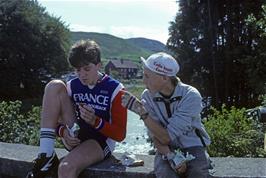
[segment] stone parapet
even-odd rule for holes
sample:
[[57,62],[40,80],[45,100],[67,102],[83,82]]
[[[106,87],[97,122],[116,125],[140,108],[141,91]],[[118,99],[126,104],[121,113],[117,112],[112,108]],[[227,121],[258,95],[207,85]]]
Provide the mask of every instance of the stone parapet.
[[[86,178],[90,177],[97,178],[155,178],[153,171],[153,164],[154,156],[150,155],[136,155],[136,158],[144,160],[144,166],[132,167],[128,167],[118,164],[117,158],[118,159],[123,155],[118,153],[114,153],[114,157],[92,166],[83,171],[79,178]],[[0,142],[0,178],[21,178],[25,177],[27,172],[32,166],[32,160],[37,156],[38,147],[20,144],[13,144]],[[210,172],[212,173],[211,177],[216,178],[266,178],[266,158],[218,158],[216,157],[212,159],[214,165],[214,169]],[[60,158],[64,156],[68,152],[63,149],[56,149],[57,154]]]

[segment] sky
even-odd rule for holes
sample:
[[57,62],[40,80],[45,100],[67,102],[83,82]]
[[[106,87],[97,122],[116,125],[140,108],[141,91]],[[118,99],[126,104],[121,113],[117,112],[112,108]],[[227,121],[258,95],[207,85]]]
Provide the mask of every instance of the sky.
[[53,16],[60,17],[63,22],[68,25],[71,31],[97,32],[110,34],[122,38],[129,38],[142,37],[160,41],[165,44],[168,38],[168,30],[170,21],[174,21],[175,16],[178,11],[178,5],[175,0],[78,0],[38,0],[41,6],[45,7],[48,13]]

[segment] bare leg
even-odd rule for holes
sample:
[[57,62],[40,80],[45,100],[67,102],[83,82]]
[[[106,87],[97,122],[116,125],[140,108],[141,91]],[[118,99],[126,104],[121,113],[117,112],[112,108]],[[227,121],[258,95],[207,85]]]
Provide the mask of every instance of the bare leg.
[[46,85],[44,93],[43,100],[41,118],[40,140],[40,144],[38,157],[34,161],[34,165],[32,169],[27,173],[27,178],[42,178],[54,171],[56,172],[59,161],[54,151],[55,137],[56,137],[55,130],[59,121],[61,118],[63,123],[72,126],[75,120],[75,114],[73,105],[67,93],[66,85],[62,81],[58,80],[53,80]]
[[62,81],[58,80],[53,80],[47,84],[45,88],[45,92],[44,93],[42,106],[41,121],[41,128],[53,128],[55,129],[59,120],[59,118],[62,118],[63,122],[67,125],[72,126],[75,120],[75,114],[73,104],[70,98],[67,93],[66,85]]
[[168,161],[167,160],[163,160],[161,154],[160,154],[157,152],[154,159],[154,171],[157,178],[180,178],[171,167]]
[[47,84],[45,88],[43,99],[42,107],[41,120],[40,141],[39,154],[42,153],[46,153],[46,157],[50,157],[53,154],[56,134],[55,133],[55,129],[57,126],[59,120],[65,124],[69,125],[71,128],[75,120],[75,114],[73,105],[69,96],[68,97],[67,89],[65,83],[60,80],[53,80]]
[[100,145],[94,140],[87,140],[76,147],[62,160],[59,166],[58,175],[59,178],[77,178],[80,173],[87,167],[104,159],[104,154],[102,149]]

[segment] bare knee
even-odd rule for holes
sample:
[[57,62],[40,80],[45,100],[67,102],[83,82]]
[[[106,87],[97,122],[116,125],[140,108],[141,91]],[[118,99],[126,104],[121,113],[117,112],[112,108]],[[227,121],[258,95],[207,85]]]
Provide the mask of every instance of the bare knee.
[[72,165],[71,161],[63,159],[60,163],[60,164],[58,168],[58,174],[59,178],[77,177],[78,172],[77,168],[73,163]]
[[55,92],[55,93],[59,92],[64,91],[66,90],[66,86],[64,82],[60,80],[54,80],[50,81],[47,85],[46,83],[45,89],[45,93],[50,92]]

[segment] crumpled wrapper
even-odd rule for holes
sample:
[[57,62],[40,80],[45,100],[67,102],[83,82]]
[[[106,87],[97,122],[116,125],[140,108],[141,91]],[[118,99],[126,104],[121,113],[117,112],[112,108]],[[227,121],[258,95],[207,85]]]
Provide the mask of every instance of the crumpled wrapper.
[[129,167],[143,166],[144,165],[144,161],[136,158],[137,157],[133,154],[130,154],[126,152],[121,156],[122,157],[118,160],[120,160],[122,165]]
[[176,166],[180,165],[185,162],[191,161],[191,160],[195,159],[195,156],[191,155],[193,154],[189,154],[188,151],[185,156],[180,150],[176,150],[175,153],[174,157],[172,158],[171,158],[173,162],[174,162]]

